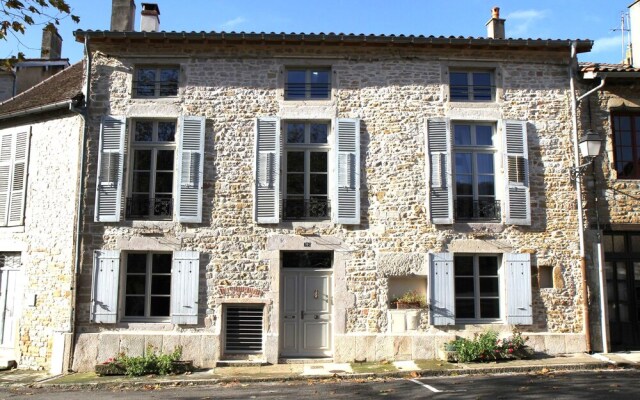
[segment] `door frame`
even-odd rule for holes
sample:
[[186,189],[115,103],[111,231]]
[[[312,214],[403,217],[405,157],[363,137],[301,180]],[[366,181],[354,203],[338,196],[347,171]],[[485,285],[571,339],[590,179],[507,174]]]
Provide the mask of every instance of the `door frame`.
[[[20,264],[16,267],[8,266],[4,266],[0,268],[0,328],[0,355],[15,358],[17,353],[19,338],[19,323],[21,316],[22,308],[21,299],[22,301],[24,269],[23,271],[22,253],[18,253],[20,260]],[[13,296],[15,302],[13,312],[13,323],[11,328],[13,335],[13,339],[11,345],[3,345],[4,340],[5,322],[5,316],[7,300],[8,276],[8,272],[15,272],[15,284]]]

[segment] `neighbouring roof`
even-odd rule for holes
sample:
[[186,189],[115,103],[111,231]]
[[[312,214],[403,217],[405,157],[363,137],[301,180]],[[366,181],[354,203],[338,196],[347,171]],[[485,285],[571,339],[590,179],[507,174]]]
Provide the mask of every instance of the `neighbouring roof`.
[[81,61],[67,68],[12,98],[0,103],[0,119],[7,118],[19,112],[30,113],[28,112],[38,113],[44,107],[74,100],[80,99],[82,95],[83,71],[83,62]]
[[596,63],[594,62],[585,62],[579,64],[580,71],[586,79],[591,79],[604,76],[619,78],[635,78],[640,77],[640,69],[627,64]]
[[73,33],[77,41],[82,42],[87,37],[93,42],[171,42],[184,44],[185,42],[198,43],[228,43],[265,44],[323,44],[346,45],[399,46],[483,48],[493,49],[502,48],[521,48],[541,50],[558,50],[569,49],[574,41],[577,45],[577,53],[590,51],[594,42],[590,40],[548,39],[516,39],[512,38],[502,39],[482,38],[455,36],[389,35],[326,33],[309,33],[221,32],[168,32],[164,31],[156,32],[134,32],[78,30]]

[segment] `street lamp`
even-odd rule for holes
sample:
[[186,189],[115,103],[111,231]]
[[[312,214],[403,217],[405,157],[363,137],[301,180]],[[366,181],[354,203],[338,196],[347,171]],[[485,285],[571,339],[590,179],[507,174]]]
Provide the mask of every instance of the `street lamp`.
[[573,168],[571,172],[574,178],[583,176],[586,169],[600,153],[602,145],[602,138],[597,134],[590,130],[587,130],[578,141],[578,146],[581,154],[586,162]]

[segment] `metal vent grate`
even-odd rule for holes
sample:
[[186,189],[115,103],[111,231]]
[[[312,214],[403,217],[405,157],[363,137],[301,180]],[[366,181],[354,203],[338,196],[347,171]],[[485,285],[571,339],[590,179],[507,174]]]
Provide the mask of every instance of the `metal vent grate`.
[[225,353],[258,353],[262,352],[263,316],[263,306],[256,307],[246,306],[239,307],[235,306],[231,307],[227,307],[225,318],[226,323],[225,330]]

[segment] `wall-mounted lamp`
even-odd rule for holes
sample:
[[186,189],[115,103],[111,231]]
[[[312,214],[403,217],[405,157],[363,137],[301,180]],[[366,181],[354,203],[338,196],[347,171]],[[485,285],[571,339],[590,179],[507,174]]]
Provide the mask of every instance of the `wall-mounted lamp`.
[[600,153],[602,145],[602,138],[597,134],[590,130],[587,130],[579,140],[578,144],[581,155],[585,160],[586,162],[576,167],[572,167],[571,172],[573,177],[581,177],[586,169]]

